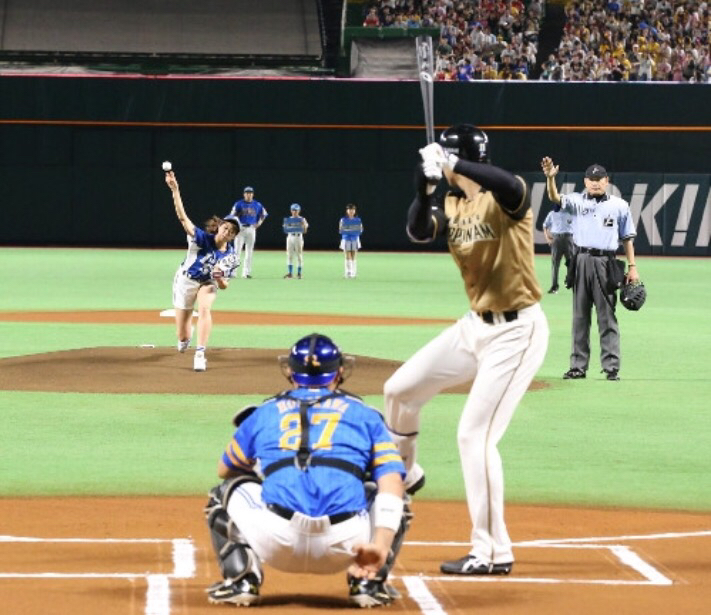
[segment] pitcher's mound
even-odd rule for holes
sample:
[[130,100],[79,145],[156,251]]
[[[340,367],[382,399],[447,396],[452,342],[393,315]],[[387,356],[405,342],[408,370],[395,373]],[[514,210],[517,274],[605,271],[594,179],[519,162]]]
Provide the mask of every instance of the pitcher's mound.
[[[0,390],[14,390],[91,393],[180,393],[203,394],[255,394],[272,395],[290,386],[281,373],[277,358],[281,354],[287,354],[289,350],[232,348],[210,348],[207,353],[208,369],[204,372],[193,372],[193,349],[181,355],[172,347],[147,348],[98,347],[0,359]],[[355,368],[343,387],[359,395],[382,394],[384,383],[402,363],[395,361],[355,355]],[[466,393],[470,386],[466,384],[447,391]],[[530,388],[540,388],[540,383],[534,382]]]

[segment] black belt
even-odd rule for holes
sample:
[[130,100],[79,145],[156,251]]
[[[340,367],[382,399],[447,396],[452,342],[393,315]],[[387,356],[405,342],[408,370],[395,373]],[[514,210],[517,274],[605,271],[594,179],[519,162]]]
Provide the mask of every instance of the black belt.
[[300,236],[303,234],[301,233],[288,233],[288,235],[293,236]]
[[[277,504],[270,503],[266,505],[268,509],[277,515],[287,520],[291,520],[296,511],[281,506]],[[357,515],[357,512],[346,512],[328,516],[330,523],[333,525],[343,522]]]
[[[486,311],[484,312],[478,313],[478,316],[486,323],[491,325],[494,324],[494,313],[490,311]],[[511,322],[517,320],[518,316],[518,311],[514,310],[512,311],[506,311],[501,313],[503,316],[506,322]]]
[[581,247],[577,250],[581,253],[586,253],[595,256],[615,256],[616,252],[612,250],[605,250],[590,248]]
[[562,232],[564,233],[553,233],[554,236],[572,236],[572,233],[566,232]]

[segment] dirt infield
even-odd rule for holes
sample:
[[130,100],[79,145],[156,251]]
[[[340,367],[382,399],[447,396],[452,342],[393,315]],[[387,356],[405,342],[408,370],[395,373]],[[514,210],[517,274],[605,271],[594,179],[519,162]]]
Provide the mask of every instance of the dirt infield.
[[[709,515],[662,512],[509,506],[507,516],[515,547],[516,564],[509,577],[463,578],[440,575],[439,562],[465,554],[469,523],[464,502],[415,501],[415,519],[395,570],[393,584],[404,596],[388,608],[389,613],[532,615],[576,613],[581,615],[675,613],[706,614],[711,600],[711,536]],[[204,588],[219,577],[202,515],[203,498],[44,498],[0,499],[0,601],[2,613],[29,615],[214,615],[232,608],[207,605]],[[321,613],[348,610],[344,573],[325,576],[290,575],[267,568],[259,613]]]
[[[583,614],[708,613],[711,594],[711,515],[680,512],[584,509],[509,505],[506,516],[515,546],[516,564],[510,577],[459,578],[439,574],[440,561],[462,556],[467,550],[470,524],[464,502],[415,501],[415,520],[395,570],[394,584],[403,595],[387,611],[407,614],[450,615],[466,613],[506,615],[576,613]],[[0,612],[15,615],[194,615],[219,613],[221,607],[207,605],[203,589],[219,576],[202,515],[203,498],[178,497],[72,498],[0,498]],[[210,348],[208,371],[199,375],[192,371],[192,354],[179,355],[173,348],[93,348],[0,359],[0,389],[116,393],[203,393],[213,387],[222,394],[274,394],[277,352],[271,349]],[[288,575],[267,568],[260,612],[323,613],[348,609],[344,573],[325,576]],[[0,314],[0,320],[168,324],[154,312],[69,312],[65,313]],[[400,363],[359,356],[348,388],[363,394],[381,394],[384,381]],[[255,324],[334,324],[323,316],[265,315],[254,315]],[[416,322],[391,319],[356,320],[336,317],[336,324],[412,324]],[[219,324],[246,324],[247,316],[215,313]]]

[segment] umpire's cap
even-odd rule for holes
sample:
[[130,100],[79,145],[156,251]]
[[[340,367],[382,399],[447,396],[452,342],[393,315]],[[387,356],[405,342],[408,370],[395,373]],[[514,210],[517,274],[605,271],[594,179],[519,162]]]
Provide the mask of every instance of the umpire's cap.
[[457,124],[446,129],[440,136],[439,143],[445,151],[455,154],[460,158],[474,162],[488,163],[490,160],[488,138],[485,132],[478,128],[470,124]]
[[314,333],[297,341],[292,348],[288,360],[288,365],[292,372],[291,376],[296,384],[303,387],[323,386],[331,383],[338,374],[339,369],[343,364],[343,356],[339,348],[328,336]]
[[602,165],[595,163],[587,168],[585,174],[585,178],[593,180],[599,180],[607,177],[607,171]]

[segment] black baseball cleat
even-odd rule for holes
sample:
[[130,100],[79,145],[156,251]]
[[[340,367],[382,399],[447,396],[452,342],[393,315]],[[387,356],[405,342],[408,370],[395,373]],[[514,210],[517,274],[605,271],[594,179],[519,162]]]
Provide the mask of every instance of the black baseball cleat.
[[586,372],[578,368],[571,368],[563,375],[563,379],[586,379]]
[[207,591],[208,595],[208,602],[212,604],[232,604],[236,606],[243,606],[247,607],[255,604],[259,602],[259,586],[257,578],[254,574],[249,573],[237,582],[229,579],[214,584],[209,587]]
[[606,375],[606,379],[609,381],[619,381],[620,379],[618,374],[618,370],[603,370]]
[[478,575],[509,575],[513,566],[513,562],[499,563],[495,564],[487,563],[473,555],[467,555],[457,560],[446,561],[441,564],[440,568],[441,572],[448,574],[465,575],[469,576]]
[[387,585],[384,581],[373,579],[374,580],[360,579],[348,575],[349,591],[349,602],[353,605],[362,608],[370,608],[382,606],[386,606],[393,602],[393,597],[388,589]]
[[558,292],[558,287],[552,287],[548,290],[548,294],[557,294]]

